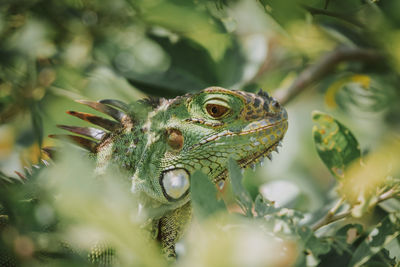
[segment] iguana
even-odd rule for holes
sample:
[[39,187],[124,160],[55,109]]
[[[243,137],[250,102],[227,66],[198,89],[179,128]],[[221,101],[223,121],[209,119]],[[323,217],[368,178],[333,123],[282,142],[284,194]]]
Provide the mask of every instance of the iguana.
[[[191,218],[191,208],[190,193],[191,175],[197,170],[204,172],[212,182],[221,188],[227,178],[227,166],[229,158],[235,159],[240,167],[245,168],[263,160],[265,156],[270,157],[271,152],[277,149],[288,127],[286,110],[273,98],[261,90],[256,94],[247,92],[230,90],[219,87],[210,87],[196,93],[177,97],[173,99],[150,98],[131,105],[115,100],[102,100],[97,102],[85,101],[77,101],[112,117],[112,120],[82,112],[68,111],[69,114],[94,124],[103,129],[59,125],[59,127],[76,134],[67,136],[96,156],[96,173],[101,174],[110,166],[117,165],[132,181],[131,191],[141,197],[138,198],[151,207],[163,211],[152,218],[151,231],[159,242],[165,255],[170,258],[176,257],[175,246]],[[96,255],[92,255],[92,260],[96,261]],[[58,134],[51,137],[63,137]]]

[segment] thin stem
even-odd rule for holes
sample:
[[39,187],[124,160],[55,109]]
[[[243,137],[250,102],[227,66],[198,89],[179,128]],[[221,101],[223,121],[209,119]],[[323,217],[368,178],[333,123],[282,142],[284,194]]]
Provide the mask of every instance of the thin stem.
[[327,225],[331,223],[345,218],[351,214],[351,210],[348,210],[336,215],[328,216],[324,217],[322,220],[312,227],[312,230],[315,231],[322,227]]
[[344,198],[340,198],[337,202],[328,212],[313,228],[314,231],[323,226],[324,225],[329,224],[331,221],[335,216],[335,214],[340,207],[343,203],[344,202]]
[[347,61],[358,61],[375,62],[382,59],[384,57],[375,50],[369,49],[346,47],[341,46],[325,55],[317,62],[304,70],[300,74],[287,89],[277,91],[274,96],[281,104],[286,104],[315,82],[330,74],[339,63]]
[[[312,227],[312,230],[315,231],[322,227],[327,225],[331,223],[345,218],[352,214],[352,209],[349,209],[341,213],[335,215],[336,212],[342,204],[344,199],[340,199],[332,209],[316,224]],[[389,190],[383,193],[377,198],[376,202],[370,206],[374,206],[386,200],[396,196],[400,194],[399,188],[396,187]]]
[[400,195],[400,189],[398,188],[393,188],[381,194],[378,198],[376,202],[376,204],[377,204],[393,197]]
[[340,198],[338,202],[329,210],[328,214],[330,214],[334,215],[336,212],[340,207],[343,203],[344,202],[344,198],[342,198],[344,197]]

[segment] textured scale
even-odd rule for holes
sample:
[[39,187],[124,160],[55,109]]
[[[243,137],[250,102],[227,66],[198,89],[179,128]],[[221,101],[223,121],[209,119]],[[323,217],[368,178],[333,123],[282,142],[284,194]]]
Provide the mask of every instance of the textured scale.
[[[129,105],[117,100],[102,100],[98,102],[86,101],[77,101],[109,116],[105,118],[86,113],[68,111],[69,114],[98,126],[102,129],[61,125],[59,127],[73,133],[73,135],[55,135],[51,137],[60,138],[66,137],[96,155],[97,162],[96,173],[102,174],[110,165],[119,166],[132,181],[131,191],[139,196],[144,205],[149,204],[153,208],[162,208],[164,212],[159,216],[152,218],[151,231],[159,242],[165,255],[170,258],[176,257],[175,246],[191,218],[190,185],[190,177],[197,170],[201,170],[220,188],[227,178],[227,166],[229,158],[236,160],[241,168],[250,167],[267,157],[271,159],[271,152],[277,149],[288,127],[286,111],[277,101],[262,90],[256,94],[230,90],[219,87],[211,87],[194,94],[189,94],[168,100],[163,98],[143,100]],[[104,266],[112,265],[115,252],[112,248],[97,244],[89,255],[89,260]],[[44,151],[50,155],[54,155],[54,149],[48,148]]]
[[91,251],[88,256],[88,258],[89,262],[94,263],[98,266],[105,267],[110,266],[114,266],[116,263],[115,250],[107,245],[108,244],[96,244],[91,250]]

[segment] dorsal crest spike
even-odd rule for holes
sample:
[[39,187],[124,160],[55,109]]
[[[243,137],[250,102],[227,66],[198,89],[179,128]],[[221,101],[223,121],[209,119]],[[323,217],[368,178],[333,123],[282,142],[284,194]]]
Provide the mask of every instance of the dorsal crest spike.
[[83,100],[74,100],[77,102],[88,106],[107,115],[111,116],[111,117],[120,122],[124,119],[123,118],[127,116],[124,112],[118,110],[112,107],[98,102]]
[[119,100],[113,99],[102,99],[104,100],[100,100],[97,102],[104,104],[109,105],[109,106],[117,108],[127,113],[129,112],[129,105]]
[[15,175],[16,173],[20,179],[24,181],[28,178],[23,174],[17,171],[14,171]]
[[56,152],[57,154],[57,149],[55,147],[51,146],[45,146],[47,147],[42,147],[42,149],[41,149],[43,153],[47,155],[50,159],[54,159],[55,157]]
[[154,109],[155,109],[159,106],[166,100],[165,98],[150,96],[147,97],[142,99],[141,98],[138,102],[142,104],[144,104],[153,108]]
[[260,88],[258,92],[257,91],[257,95],[264,97],[268,99],[270,99],[271,98],[268,93],[267,91],[264,91]]
[[89,151],[93,153],[96,153],[96,148],[98,145],[98,143],[94,141],[87,139],[83,137],[73,135],[61,134],[57,134],[53,135],[49,135],[50,139],[51,138],[62,140],[71,140],[76,144]]
[[71,111],[67,111],[67,114],[69,114],[76,117],[86,121],[110,131],[114,131],[121,127],[121,124],[115,121],[111,120],[91,114],[82,112]]
[[103,139],[103,138],[106,134],[106,132],[96,128],[88,127],[66,126],[68,125],[57,125],[57,127],[71,132],[91,138],[92,138],[99,141]]

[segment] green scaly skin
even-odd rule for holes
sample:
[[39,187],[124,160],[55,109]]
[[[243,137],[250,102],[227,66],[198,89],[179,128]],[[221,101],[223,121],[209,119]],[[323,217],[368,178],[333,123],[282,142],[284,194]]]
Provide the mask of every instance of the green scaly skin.
[[122,126],[120,130],[104,137],[96,148],[98,166],[97,170],[100,174],[109,163],[113,162],[125,169],[132,180],[132,192],[139,194],[144,204],[160,212],[153,217],[153,231],[160,242],[164,253],[169,257],[175,257],[175,244],[179,239],[191,217],[190,194],[188,188],[181,196],[174,198],[168,195],[163,185],[162,179],[168,173],[173,175],[178,170],[183,170],[190,177],[197,170],[201,170],[208,175],[209,179],[219,185],[223,184],[227,176],[227,163],[229,158],[235,159],[238,163],[243,168],[258,162],[262,158],[269,155],[279,144],[287,129],[287,114],[277,101],[261,91],[257,94],[229,90],[218,87],[211,87],[195,94],[190,94],[169,100],[162,99],[153,105],[144,105],[145,112],[130,111],[120,120]]
[[[229,158],[233,158],[243,168],[253,165],[269,155],[279,145],[288,127],[286,111],[277,101],[260,90],[259,94],[229,90],[219,87],[211,87],[194,94],[189,94],[168,100],[164,99],[142,101],[128,106],[121,102],[113,100],[105,100],[97,102],[77,101],[111,116],[115,120],[110,120],[85,113],[71,111],[67,113],[102,127],[104,130],[86,127],[58,126],[79,135],[69,135],[71,139],[92,152],[97,162],[96,173],[102,175],[109,166],[118,166],[121,171],[132,180],[132,191],[151,214],[149,225],[153,237],[159,240],[164,254],[169,258],[176,258],[175,245],[182,235],[191,218],[190,177],[198,169],[207,174],[210,180],[221,188],[227,178],[227,166]],[[105,246],[96,247],[89,256],[90,261],[110,265],[112,261],[114,252]],[[103,260],[105,254],[107,259]]]

